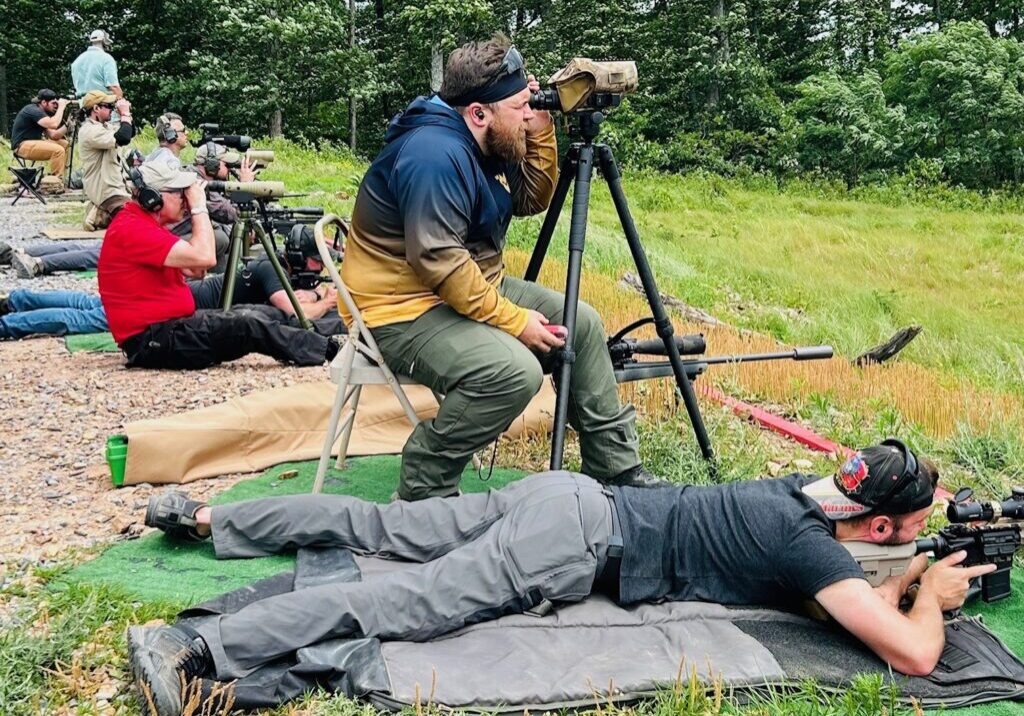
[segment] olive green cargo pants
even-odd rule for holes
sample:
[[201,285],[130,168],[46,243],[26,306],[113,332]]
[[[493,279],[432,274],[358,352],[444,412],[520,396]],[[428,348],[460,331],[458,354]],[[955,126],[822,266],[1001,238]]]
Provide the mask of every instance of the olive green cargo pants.
[[[444,304],[412,321],[375,328],[372,332],[389,366],[446,396],[435,418],[419,423],[404,446],[398,494],[404,500],[414,500],[456,494],[461,475],[474,452],[486,446],[506,430],[540,388],[544,373],[554,367],[551,356],[538,356],[508,333],[462,316]],[[601,481],[639,465],[634,408],[620,403],[601,319],[590,305],[579,303],[575,341],[576,358],[570,384],[569,421],[579,434],[582,460],[581,472]],[[563,294],[530,282],[506,276],[500,288],[501,294],[519,306],[541,312],[554,324],[561,324],[564,304]]]

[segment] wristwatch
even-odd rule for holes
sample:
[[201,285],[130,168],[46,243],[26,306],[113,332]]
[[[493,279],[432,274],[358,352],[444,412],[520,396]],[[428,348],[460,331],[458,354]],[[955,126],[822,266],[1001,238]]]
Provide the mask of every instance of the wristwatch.
[[198,208],[194,208],[190,209],[190,214],[194,216],[196,215],[203,214],[209,215],[208,208],[204,207],[200,207]]

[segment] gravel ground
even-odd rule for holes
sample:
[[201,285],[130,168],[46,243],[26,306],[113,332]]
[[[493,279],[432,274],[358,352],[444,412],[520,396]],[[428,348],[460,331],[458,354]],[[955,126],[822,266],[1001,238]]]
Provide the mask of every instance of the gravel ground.
[[[121,431],[126,422],[167,415],[222,402],[228,398],[263,389],[325,379],[325,369],[284,367],[264,356],[254,356],[203,371],[190,372],[125,370],[121,354],[68,354],[62,338],[42,337],[0,343],[0,425],[5,433],[0,448],[0,577],[5,570],[3,563],[52,560],[77,547],[85,547],[139,536],[146,502],[156,488],[141,486],[113,489],[103,455],[107,436]],[[17,246],[32,242],[44,226],[67,224],[66,211],[60,204],[39,205],[21,201],[14,207],[0,199],[0,240]],[[95,279],[84,280],[65,274],[27,280],[18,279],[9,266],[0,267],[0,294],[18,287],[96,291]],[[233,475],[190,483],[187,491],[201,497],[221,491],[246,476]]]

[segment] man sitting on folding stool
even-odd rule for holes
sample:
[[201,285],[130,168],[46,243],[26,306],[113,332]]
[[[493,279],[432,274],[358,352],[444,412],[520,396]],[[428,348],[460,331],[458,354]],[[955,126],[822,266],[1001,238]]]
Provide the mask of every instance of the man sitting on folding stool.
[[68,143],[65,137],[68,127],[61,123],[68,100],[63,98],[58,98],[55,92],[49,89],[41,89],[29,104],[23,107],[16,116],[11,130],[11,144],[14,155],[22,159],[33,161],[48,161],[51,174],[59,180],[65,166],[68,147]]

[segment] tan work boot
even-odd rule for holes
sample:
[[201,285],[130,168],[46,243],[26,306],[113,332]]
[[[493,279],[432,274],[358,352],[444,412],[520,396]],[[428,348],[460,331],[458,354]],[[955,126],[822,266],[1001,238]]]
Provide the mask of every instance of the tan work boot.
[[42,194],[53,195],[65,193],[66,188],[61,177],[53,175],[47,175],[42,178],[39,189]]

